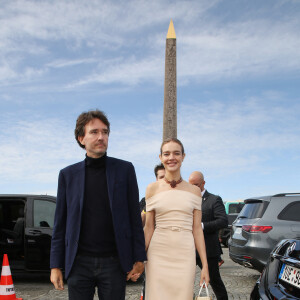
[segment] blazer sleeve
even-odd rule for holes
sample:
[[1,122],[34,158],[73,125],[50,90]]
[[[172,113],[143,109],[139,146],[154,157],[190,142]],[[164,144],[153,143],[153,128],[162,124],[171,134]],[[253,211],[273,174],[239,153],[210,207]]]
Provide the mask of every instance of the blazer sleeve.
[[65,242],[66,222],[67,216],[66,193],[66,185],[64,175],[62,171],[60,171],[58,181],[58,187],[56,203],[56,207],[54,223],[52,238],[51,244],[50,259],[50,268],[64,268],[65,258]]
[[223,202],[221,197],[219,196],[215,196],[216,198],[214,202],[213,201],[212,212],[212,216],[213,214],[212,220],[205,222],[203,222],[204,228],[204,232],[210,233],[212,232],[219,231],[219,230],[228,226],[228,220]]
[[132,231],[133,258],[134,262],[140,261],[142,262],[146,260],[145,244],[144,235],[141,218],[140,214],[139,199],[139,193],[136,176],[134,166],[130,163],[129,169],[128,180],[128,202],[129,208],[130,220]]

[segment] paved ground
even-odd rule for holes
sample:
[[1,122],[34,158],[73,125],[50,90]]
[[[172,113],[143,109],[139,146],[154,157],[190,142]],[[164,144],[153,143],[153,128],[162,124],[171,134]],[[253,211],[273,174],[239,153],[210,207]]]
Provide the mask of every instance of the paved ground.
[[[229,258],[228,253],[228,249],[223,249],[224,253],[223,258],[225,262],[220,269],[222,277],[228,292],[229,299],[248,299],[251,291],[259,275],[258,271],[251,270],[234,263]],[[57,291],[53,289],[51,284],[49,281],[49,276],[27,276],[13,275],[14,283],[17,297],[21,297],[25,300],[45,300],[64,299],[68,299],[67,294],[67,285],[64,291]],[[126,300],[139,300],[142,287],[142,283],[128,283],[127,286]],[[200,271],[197,266],[197,270],[195,286],[195,292],[198,292],[199,278]],[[215,298],[210,288],[211,295]]]

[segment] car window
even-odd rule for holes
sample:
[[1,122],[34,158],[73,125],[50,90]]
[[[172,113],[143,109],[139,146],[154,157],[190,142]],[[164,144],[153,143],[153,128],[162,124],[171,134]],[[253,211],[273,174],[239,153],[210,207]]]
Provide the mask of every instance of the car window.
[[240,213],[240,212],[242,209],[244,205],[244,203],[232,203],[230,204],[229,205],[228,214],[236,214]]
[[48,227],[53,228],[55,210],[55,206],[56,206],[54,202],[42,200],[34,200],[34,217],[33,215],[34,221],[34,227]]
[[24,217],[24,203],[20,202],[13,202],[8,204],[8,208],[9,212],[8,212],[12,221],[15,222],[18,218],[23,217]]
[[293,202],[287,205],[281,212],[278,216],[278,219],[291,221],[295,221],[300,222],[300,213],[299,215],[300,209],[300,201],[296,201],[298,202]]
[[245,204],[238,217],[241,218],[249,218],[247,219],[261,218],[263,215],[269,203],[270,202],[260,200],[256,201],[251,201],[247,200],[249,201]]
[[0,224],[6,229],[13,230],[14,226],[19,218],[24,218],[24,202],[20,201],[4,201],[0,203]]

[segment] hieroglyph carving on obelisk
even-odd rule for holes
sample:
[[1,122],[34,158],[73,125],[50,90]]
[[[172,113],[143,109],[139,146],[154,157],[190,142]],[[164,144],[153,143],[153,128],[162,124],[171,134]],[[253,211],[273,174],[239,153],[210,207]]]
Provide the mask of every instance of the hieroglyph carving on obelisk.
[[170,138],[177,138],[177,102],[176,65],[176,36],[173,22],[171,19],[167,35],[166,43],[165,66],[165,71],[164,94],[164,106],[163,129],[163,140]]

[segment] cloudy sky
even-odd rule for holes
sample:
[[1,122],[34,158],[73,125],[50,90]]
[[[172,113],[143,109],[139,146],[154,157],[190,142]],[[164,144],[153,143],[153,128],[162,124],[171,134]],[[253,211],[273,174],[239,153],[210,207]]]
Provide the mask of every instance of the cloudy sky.
[[300,100],[300,0],[218,0],[168,1],[162,0],[142,1],[62,0],[56,1],[0,0],[0,193],[15,193],[56,194],[58,172],[61,168],[84,159],[84,152],[77,144],[73,135],[76,118],[81,112],[96,108],[105,111],[111,123],[111,131],[108,155],[132,161],[136,169],[141,197],[145,194],[146,185],[154,180],[153,167],[159,162],[158,157],[162,136],[165,40],[170,20],[173,19],[177,40],[177,72],[178,138],[182,140],[187,155],[181,172],[185,180],[194,169],[203,171],[206,178],[206,189],[229,200],[286,192],[300,192]]

